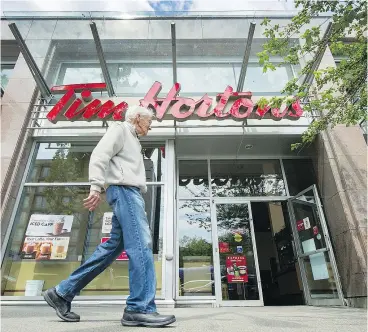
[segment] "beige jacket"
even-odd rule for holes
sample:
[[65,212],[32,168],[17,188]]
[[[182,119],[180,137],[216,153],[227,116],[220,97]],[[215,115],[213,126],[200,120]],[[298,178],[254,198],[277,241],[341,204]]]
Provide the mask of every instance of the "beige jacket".
[[127,122],[114,122],[108,129],[92,153],[89,166],[89,180],[91,184],[91,190],[95,190],[101,192],[102,188],[112,185],[119,185],[134,186],[139,188],[144,194],[147,190],[146,183],[146,177],[144,164],[141,145],[137,137],[134,127]]

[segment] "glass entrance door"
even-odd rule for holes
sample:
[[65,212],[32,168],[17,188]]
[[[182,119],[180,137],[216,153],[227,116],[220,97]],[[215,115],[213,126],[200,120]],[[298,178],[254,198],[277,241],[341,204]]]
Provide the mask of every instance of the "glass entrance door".
[[343,296],[335,260],[332,248],[326,223],[317,190],[315,184],[295,196],[289,200],[289,207],[296,254],[299,266],[300,266],[306,303],[310,305],[343,305]]
[[214,222],[213,227],[213,231],[215,278],[216,295],[217,303],[222,306],[263,306],[262,292],[253,225],[251,210],[249,202],[231,202],[214,200],[212,207],[212,214]]

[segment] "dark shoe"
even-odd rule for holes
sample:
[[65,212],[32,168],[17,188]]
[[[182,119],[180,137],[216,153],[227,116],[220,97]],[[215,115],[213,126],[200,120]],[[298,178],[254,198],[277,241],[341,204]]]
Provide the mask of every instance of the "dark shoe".
[[48,305],[55,309],[57,316],[63,320],[69,322],[79,322],[80,320],[80,316],[72,312],[70,312],[71,306],[71,302],[65,300],[59,296],[56,292],[55,288],[53,288],[46,290],[43,294],[43,296]]
[[175,315],[161,315],[156,312],[154,313],[142,313],[130,311],[125,311],[123,317],[121,320],[122,325],[127,326],[138,326],[157,327],[166,326],[175,322],[176,320]]

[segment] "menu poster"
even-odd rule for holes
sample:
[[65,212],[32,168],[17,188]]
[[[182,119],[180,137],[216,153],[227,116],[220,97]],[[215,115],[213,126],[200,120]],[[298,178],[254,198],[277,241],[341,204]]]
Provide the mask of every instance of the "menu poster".
[[[129,259],[125,251],[123,251],[117,258],[116,260],[119,261],[128,261]],[[107,241],[110,237],[105,237],[101,238],[101,243],[103,243]]]
[[102,231],[103,234],[110,233],[112,228],[112,221],[113,213],[111,212],[107,212],[103,214]]
[[67,251],[69,243],[69,237],[25,237],[21,255],[23,259],[49,260],[66,259]]
[[33,214],[30,218],[26,232],[26,236],[66,236],[70,237],[70,234],[73,222],[74,216],[66,215],[49,215]]
[[228,283],[247,283],[248,281],[248,273],[246,263],[246,257],[242,255],[233,255],[231,256],[227,256],[226,259],[227,279]]
[[30,217],[20,255],[22,259],[51,260],[55,260],[66,259],[72,227],[74,216],[66,215],[48,215],[34,214]]

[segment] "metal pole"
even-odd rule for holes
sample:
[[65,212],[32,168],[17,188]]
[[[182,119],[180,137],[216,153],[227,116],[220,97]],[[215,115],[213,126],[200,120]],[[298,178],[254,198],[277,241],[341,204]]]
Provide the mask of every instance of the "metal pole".
[[177,62],[176,39],[176,26],[174,22],[172,22],[171,25],[171,33],[172,51],[172,55],[173,73],[173,82],[174,84],[177,83]]
[[38,88],[40,90],[41,96],[45,99],[50,99],[52,96],[51,90],[49,88],[46,82],[30,52],[17,27],[15,23],[9,23],[9,27],[15,38],[22,54],[35,80]]
[[308,74],[305,77],[302,83],[302,85],[307,84],[306,92],[307,91],[308,91],[314,79],[314,74],[313,76],[314,71],[318,68],[320,64],[324,54],[330,37],[332,32],[332,22],[330,22],[327,27],[325,31],[325,33],[322,39],[322,43],[323,42],[321,46],[315,55],[313,62],[312,67]]
[[256,23],[251,21],[250,26],[244,56],[240,74],[236,91],[239,92],[243,91],[244,84],[250,55],[251,47],[253,39]]
[[115,94],[112,81],[108,69],[100,39],[97,28],[96,24],[94,22],[90,24],[90,26],[94,40],[96,47],[96,49],[100,64],[104,78],[109,96],[111,97],[115,96]]

